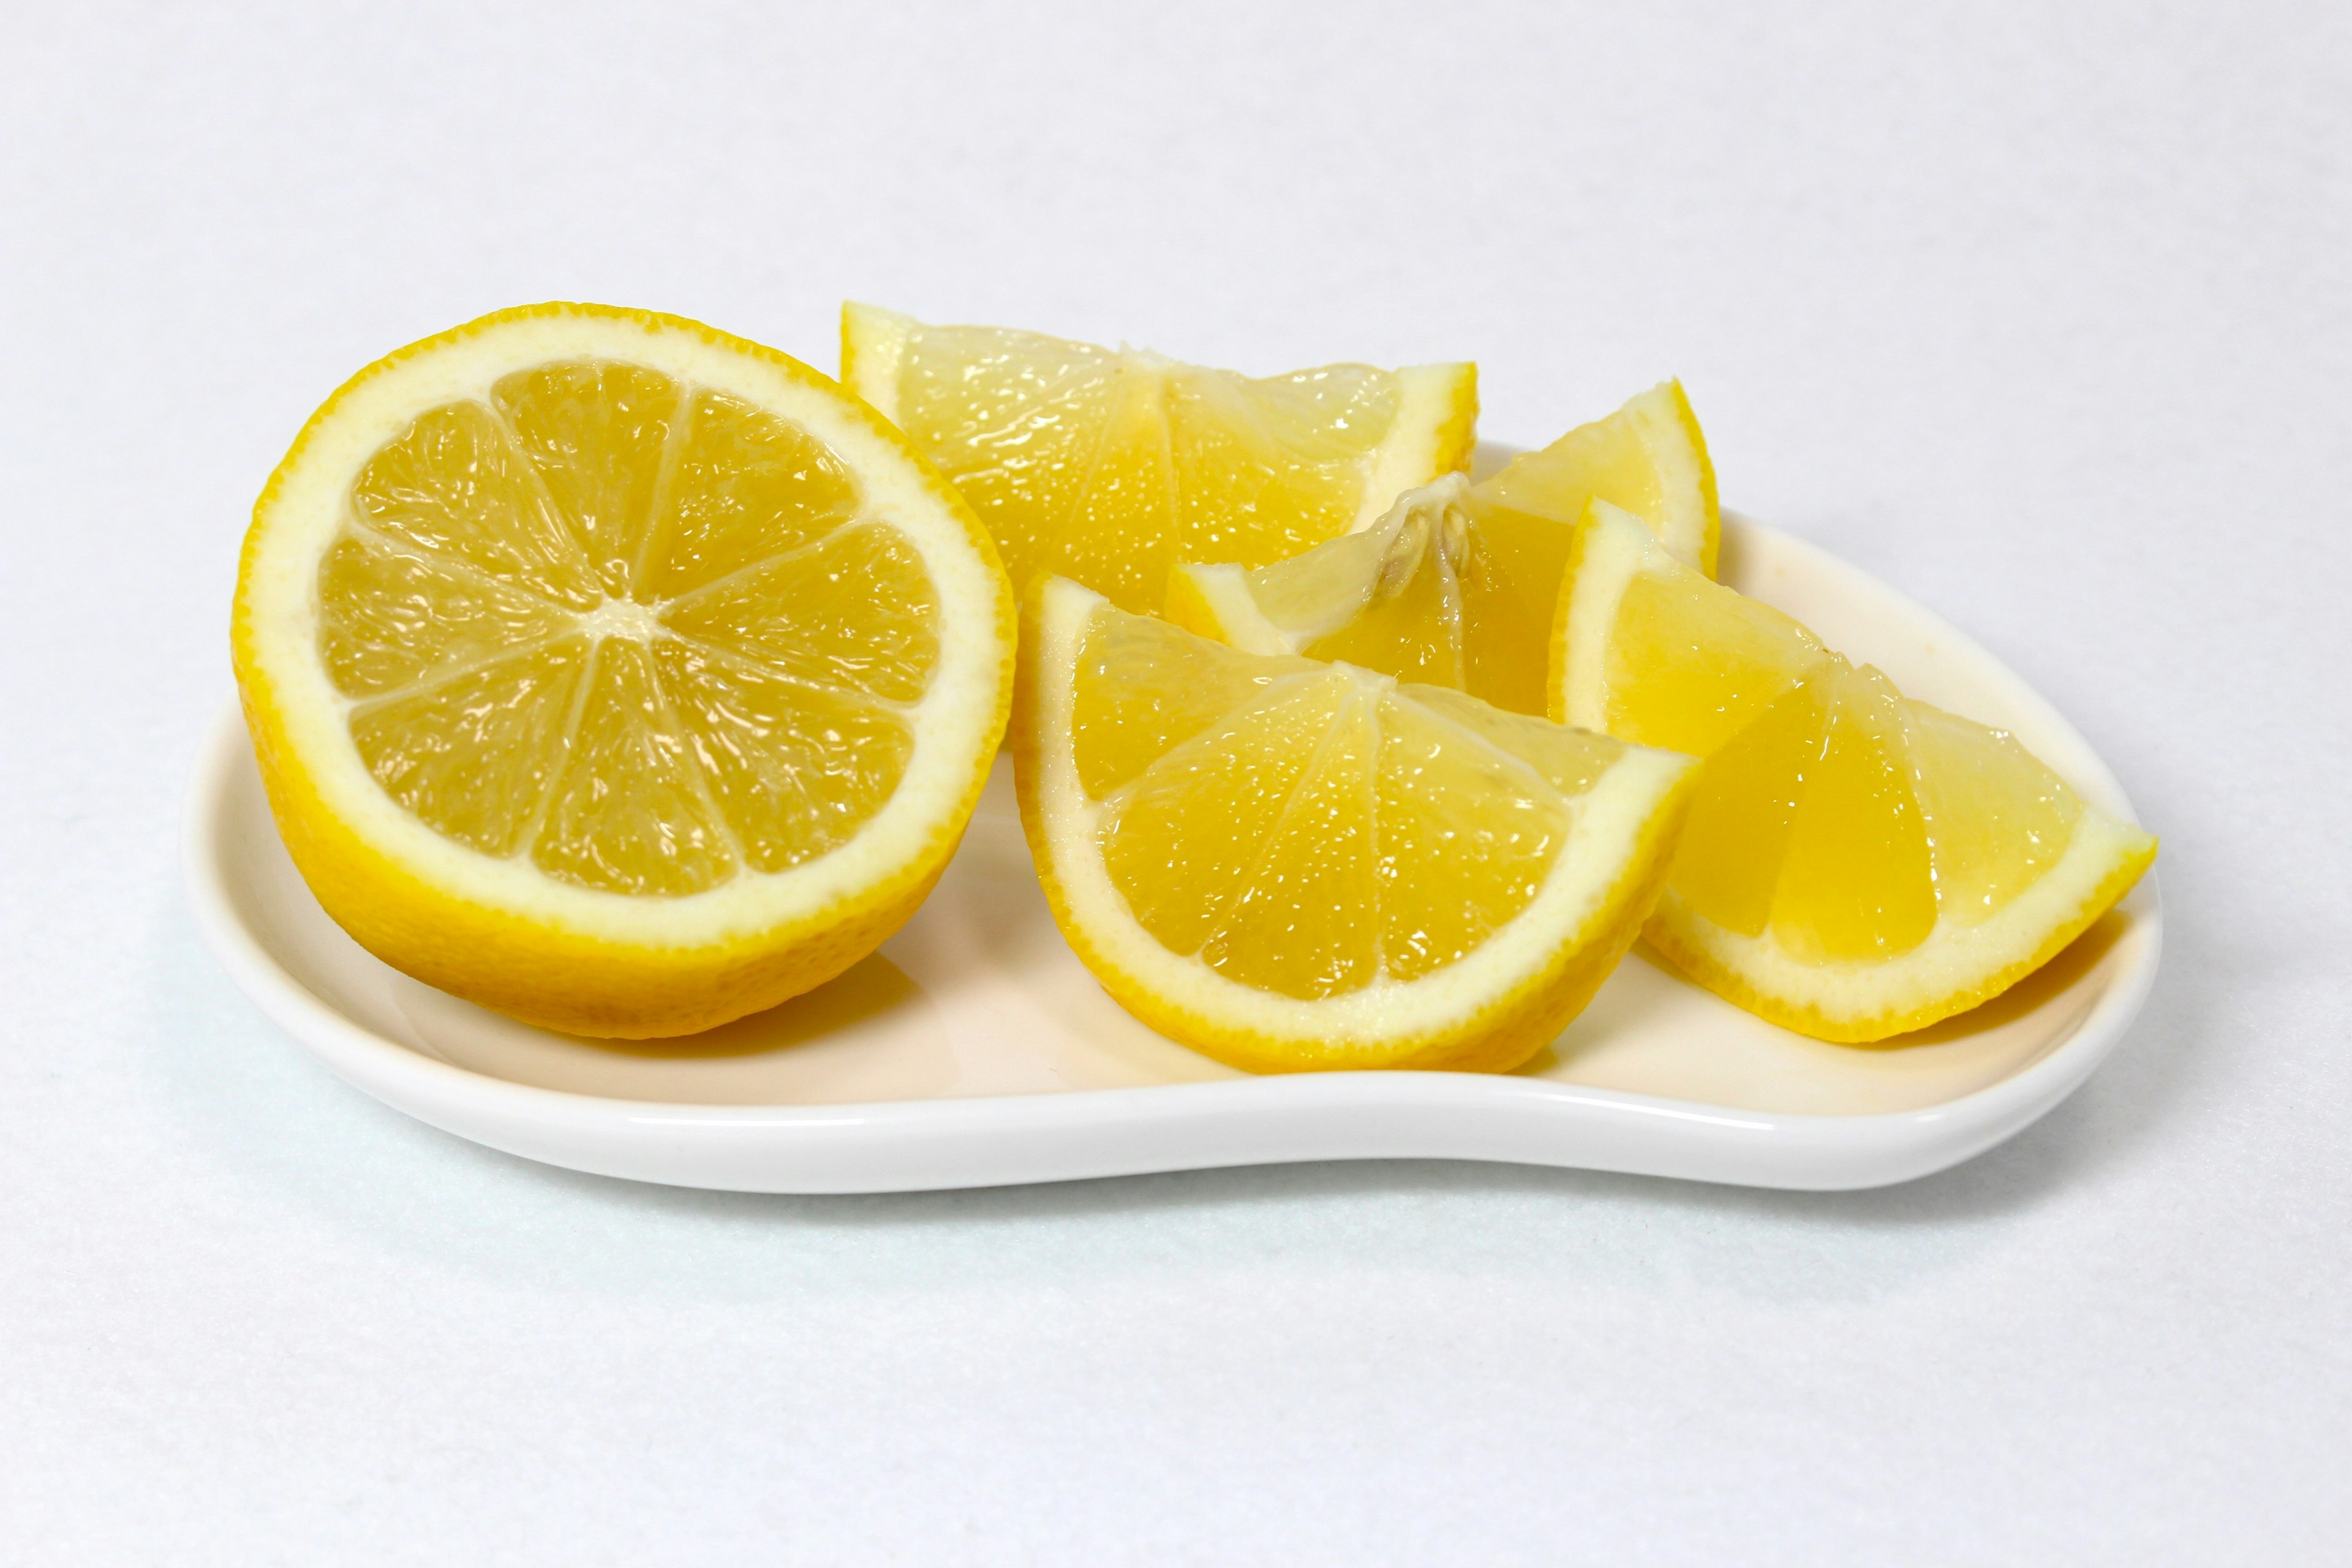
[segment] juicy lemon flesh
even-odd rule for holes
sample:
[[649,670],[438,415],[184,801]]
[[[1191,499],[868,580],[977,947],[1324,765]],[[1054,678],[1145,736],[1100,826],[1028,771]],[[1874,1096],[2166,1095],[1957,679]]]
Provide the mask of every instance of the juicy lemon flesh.
[[[1247,572],[1240,579],[1254,618],[1262,620],[1287,647],[1313,659],[1350,663],[1399,679],[1454,688],[1506,710],[1540,717],[1547,713],[1546,679],[1551,616],[1574,531],[1549,521],[1489,507],[1456,475],[1404,493],[1386,515],[1369,529],[1335,539],[1296,558]],[[1167,613],[1189,629],[1237,643],[1250,640],[1220,621],[1228,596],[1213,585],[1229,568],[1179,565],[1171,581]]]
[[[1245,584],[1257,614],[1308,658],[1351,662],[1403,679],[1454,686],[1507,710],[1541,716],[1548,713],[1547,673],[1553,617],[1579,521],[1595,497],[1638,516],[1679,556],[1712,574],[1719,525],[1713,475],[1698,425],[1678,384],[1671,382],[1631,400],[1610,416],[1578,428],[1474,486],[1452,477],[1405,493],[1379,522],[1289,559],[1247,571]],[[1185,577],[1199,568],[1180,565],[1170,605],[1214,603],[1215,595],[1186,591]],[[1209,635],[1220,634],[1213,610],[1179,617]],[[1229,558],[1187,554],[1186,562]]]
[[2084,809],[2080,797],[2010,735],[1902,696],[1878,670],[1852,668],[1787,616],[1690,574],[1643,574],[1629,582],[1609,642],[1609,723],[1612,734],[1706,757],[1668,885],[1709,921],[1747,937],[1769,931],[1789,955],[1811,963],[1893,957],[1919,946],[1942,919],[1970,926],[1991,917],[2055,865]]
[[[1609,549],[1642,563],[1626,576],[1601,647],[1600,720],[1614,736],[1703,756],[1685,827],[1650,936],[1713,987],[1770,1018],[1822,1037],[1864,1043],[1917,1027],[1979,1003],[2040,965],[2129,890],[2155,856],[2155,839],[2093,807],[2009,734],[1903,696],[1881,672],[1848,664],[1791,618],[1675,563],[1629,521],[1597,507],[1580,541],[1580,571],[1591,571],[1594,542],[1614,531]],[[1895,994],[1876,998],[1857,976],[1915,954],[1920,959]],[[1561,647],[1574,647],[1572,583],[1563,595]],[[1807,969],[1844,1013],[1805,1000]]]
[[1544,448],[1522,454],[1475,489],[1488,506],[1575,527],[1596,498],[1647,521],[1675,558],[1713,577],[1719,546],[1719,510],[1715,476],[1701,429],[1679,381],[1671,381],[1635,397],[1608,417],[1576,428]]
[[348,512],[316,572],[320,654],[365,766],[394,801],[444,836],[493,858],[525,858],[550,879],[635,897],[692,895],[744,874],[788,871],[846,842],[891,797],[914,746],[907,711],[925,692],[939,658],[936,596],[916,549],[885,521],[861,516],[857,481],[821,441],[774,414],[641,365],[583,358],[508,374],[487,396],[432,407],[368,458],[350,489]]
[[1583,796],[1626,749],[1607,738],[1496,711],[1447,689],[1400,684],[1349,667],[1236,653],[1160,622],[1104,608],[1089,625],[1074,679],[1072,752],[1085,792],[1101,806],[1097,833],[1108,873],[1137,921],[1160,945],[1244,986],[1307,1001],[1339,996],[1385,980],[1414,982],[1458,963],[1525,910],[1561,852]]
[[1156,355],[992,328],[911,326],[897,366],[894,418],[971,505],[996,541],[1016,587],[1045,573],[1072,577],[1135,612],[1156,612],[1175,560],[1237,561],[1255,566],[1294,556],[1353,526],[1359,516],[1372,460],[1397,425],[1402,404],[1395,373],[1342,363],[1265,379],[1179,363]]

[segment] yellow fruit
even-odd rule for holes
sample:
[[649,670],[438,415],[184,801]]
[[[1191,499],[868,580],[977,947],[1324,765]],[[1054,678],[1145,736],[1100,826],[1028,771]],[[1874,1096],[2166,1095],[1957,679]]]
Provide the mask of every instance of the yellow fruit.
[[681,319],[591,305],[550,304],[503,311],[402,350],[356,374],[311,417],[259,499],[242,557],[232,626],[235,668],[270,805],[296,864],[327,911],[374,954],[416,978],[530,1022],[586,1035],[642,1037],[695,1031],[772,1005],[840,973],[906,920],[946,864],[977,797],[1010,707],[1015,607],[992,546],[966,507],[900,436],[828,379],[784,355]]
[[1679,557],[1712,574],[1719,529],[1715,484],[1702,434],[1678,382],[1668,382],[1474,486],[1454,475],[1406,494],[1372,526],[1271,565],[1179,564],[1171,580],[1164,613],[1191,629],[1250,651],[1341,659],[1408,679],[1454,686],[1511,711],[1544,714],[1550,627],[1575,524],[1592,497],[1612,500],[1640,514]]
[[1496,710],[1452,689],[1407,684],[1350,666],[1245,654],[1118,608],[1076,583],[1047,577],[1027,597],[1013,729],[1019,803],[1033,855],[1061,931],[1109,994],[1152,1027],[1230,1064],[1257,1071],[1385,1068],[1510,1069],[1541,1048],[1581,1008],[1623,952],[1654,897],[1681,813],[1689,760]]
[[897,313],[853,303],[843,309],[843,383],[902,428],[961,491],[994,536],[1017,586],[1044,573],[1070,576],[1136,612],[1158,611],[1171,563],[1180,559],[1270,563],[1376,520],[1401,491],[1466,465],[1475,436],[1475,366],[1462,363],[1387,371],[1344,363],[1258,380],[1153,355],[990,328],[929,326]]
[[1521,455],[1478,487],[1479,498],[1489,505],[1575,527],[1596,498],[1644,520],[1673,556],[1711,578],[1716,574],[1720,532],[1717,483],[1703,433],[1678,379],[1634,397],[1609,417],[1579,427],[1540,450]]
[[1645,936],[1699,983],[1769,1020],[1824,1039],[1866,1043],[1923,1026],[1987,1001],[2055,955],[2130,889],[2156,856],[2156,839],[2084,801],[2009,735],[1901,695],[1879,670],[1851,666],[1789,616],[1712,582],[1674,558],[1639,521],[1599,501],[1579,531],[1553,647],[1554,716],[1622,738],[1704,757],[1688,825]]

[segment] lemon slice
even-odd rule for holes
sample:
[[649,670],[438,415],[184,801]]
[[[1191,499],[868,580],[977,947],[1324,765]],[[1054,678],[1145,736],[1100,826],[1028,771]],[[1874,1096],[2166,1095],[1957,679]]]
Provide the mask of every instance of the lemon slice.
[[1479,499],[1493,506],[1575,527],[1595,498],[1630,512],[1647,522],[1671,554],[1711,578],[1716,574],[1720,529],[1716,478],[1701,428],[1679,380],[1670,380],[1632,399],[1610,416],[1572,430],[1543,449],[1521,455],[1478,487]]
[[1675,558],[1638,520],[1600,502],[1580,530],[1560,610],[1552,675],[1560,717],[1625,739],[1705,757],[1689,820],[1646,937],[1699,983],[1769,1020],[1824,1039],[1865,1043],[1923,1026],[1990,999],[2055,955],[2126,893],[2154,859],[2155,838],[2086,802],[2008,734],[1902,696],[1880,671],[1849,665],[1789,616],[1708,580]]
[[1475,419],[1475,366],[1459,363],[1389,371],[1342,363],[1257,380],[1152,355],[992,328],[927,326],[903,315],[852,302],[843,316],[843,383],[901,427],[962,492],[994,536],[1017,586],[1044,572],[1072,577],[1136,612],[1157,612],[1175,560],[1237,561],[1254,566],[1289,557],[1378,518],[1399,492],[1467,464]]
[[1350,666],[1245,654],[1118,608],[1076,583],[1047,577],[1027,599],[1013,733],[1023,824],[1057,922],[1073,947],[1112,995],[1152,1027],[1233,1065],[1261,1071],[1370,1068],[1512,1068],[1543,1047],[1581,1008],[1631,942],[1664,872],[1691,765],[1686,759],[1493,709],[1453,689],[1405,683]]
[[259,500],[241,562],[232,631],[236,671],[272,810],[295,862],[327,911],[374,954],[416,978],[532,1023],[588,1035],[641,1037],[692,1032],[769,1005],[837,974],[904,921],[941,870],[975,802],[1009,710],[1014,613],[1009,584],[971,512],[889,426],[822,375],[779,353],[676,317],[553,303],[504,311],[404,349],[360,373],[314,414]]
[[1345,660],[1409,679],[1454,686],[1513,712],[1544,714],[1551,622],[1575,525],[1596,495],[1630,509],[1648,521],[1670,552],[1712,574],[1719,529],[1715,483],[1701,430],[1678,382],[1668,382],[1474,486],[1453,475],[1405,494],[1372,526],[1284,561],[1251,569],[1239,563],[1179,564],[1170,582],[1164,613],[1190,629],[1252,651]]

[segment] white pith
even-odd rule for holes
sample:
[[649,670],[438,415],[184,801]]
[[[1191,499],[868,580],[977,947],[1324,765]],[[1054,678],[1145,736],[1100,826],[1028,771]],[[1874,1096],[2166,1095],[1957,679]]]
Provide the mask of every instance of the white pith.
[[1356,531],[1377,524],[1402,492],[1442,477],[1440,442],[1449,425],[1467,367],[1459,363],[1404,367],[1394,373],[1399,403],[1390,434],[1370,455],[1356,518],[1347,531]]
[[[687,327],[562,311],[499,321],[381,368],[345,390],[284,469],[257,521],[247,583],[252,655],[284,717],[287,738],[316,783],[326,806],[366,843],[447,894],[580,934],[640,944],[702,946],[801,922],[900,874],[953,830],[983,753],[992,747],[1004,660],[998,619],[1003,584],[958,518],[904,450],[826,389]],[[318,563],[348,517],[351,483],[365,460],[425,411],[462,399],[487,403],[494,382],[517,370],[582,357],[632,363],[742,400],[794,424],[831,448],[857,477],[863,500],[856,521],[888,525],[919,554],[938,599],[939,658],[922,699],[896,709],[914,738],[897,791],[848,843],[787,872],[761,873],[741,865],[728,880],[704,892],[672,898],[635,897],[591,889],[548,877],[525,857],[497,859],[447,839],[389,798],[368,772],[345,722],[352,704],[332,688],[319,651]],[[648,612],[611,603],[583,618],[593,635],[645,636]]]
[[[1193,955],[1171,952],[1137,921],[1109,875],[1097,837],[1104,806],[1087,796],[1079,780],[1072,745],[1073,676],[1088,622],[1108,601],[1073,583],[1055,578],[1045,586],[1035,663],[1035,790],[1048,868],[1067,904],[1066,914],[1106,962],[1139,989],[1220,1028],[1304,1042],[1361,1045],[1426,1038],[1461,1026],[1553,969],[1574,944],[1599,935],[1593,925],[1651,816],[1690,764],[1675,754],[1633,746],[1584,794],[1562,802],[1573,815],[1570,831],[1544,881],[1522,912],[1466,957],[1414,981],[1381,978],[1360,989],[1313,1001],[1266,992],[1230,980]],[[1388,679],[1360,672],[1362,679],[1393,688]]]
[[1651,559],[1670,563],[1674,559],[1652,531],[1622,510],[1596,501],[1591,522],[1582,528],[1581,553],[1574,558],[1573,574],[1554,628],[1555,661],[1561,669],[1562,721],[1602,733],[1608,732],[1604,674],[1608,635],[1627,586]]
[[1665,493],[1665,516],[1652,523],[1664,548],[1686,565],[1714,575],[1706,561],[1706,517],[1705,492],[1689,437],[1680,418],[1671,382],[1631,400],[1623,411],[1633,417]]
[[[1916,1012],[1951,996],[1975,994],[2004,971],[2035,954],[2050,933],[2074,923],[2116,868],[2146,843],[2145,834],[2085,800],[2065,850],[2043,875],[1990,916],[1972,924],[1942,911],[1924,940],[1904,954],[1880,959],[1818,962],[1796,957],[1780,945],[1769,927],[1752,936],[1730,931],[1699,914],[1668,885],[1646,929],[1654,934],[1664,931],[1774,1000],[1814,1011],[1828,1022],[1863,1023]],[[1609,637],[1629,584],[1645,571],[1673,572],[1676,564],[1664,545],[1632,515],[1596,502],[1555,636],[1562,668],[1563,721],[1607,733],[1608,693],[1605,676]]]
[[[1296,655],[1341,630],[1376,604],[1405,589],[1424,565],[1440,572],[1458,634],[1459,592],[1452,584],[1468,548],[1467,531],[1473,526],[1463,506],[1471,488],[1465,475],[1450,474],[1400,493],[1373,526],[1327,542],[1292,560],[1252,571],[1233,563],[1179,567],[1212,614],[1223,640],[1245,652]],[[1316,563],[1316,579],[1325,590],[1306,618],[1284,622],[1266,608],[1269,574],[1294,572]],[[1355,551],[1360,546],[1373,553],[1321,565],[1338,552]]]

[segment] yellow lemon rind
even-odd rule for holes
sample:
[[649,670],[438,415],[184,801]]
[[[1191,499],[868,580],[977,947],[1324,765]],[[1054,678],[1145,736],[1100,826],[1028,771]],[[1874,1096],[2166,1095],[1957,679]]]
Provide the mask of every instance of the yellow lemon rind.
[[1024,829],[1055,921],[1074,950],[1112,997],[1150,1026],[1224,1063],[1258,1072],[1370,1068],[1507,1071],[1539,1051],[1584,1005],[1627,949],[1663,883],[1687,798],[1690,762],[1677,754],[1633,747],[1579,802],[1577,822],[1544,884],[1518,919],[1463,960],[1413,982],[1389,981],[1316,1001],[1269,994],[1229,980],[1198,960],[1163,948],[1134,918],[1106,869],[1096,832],[1099,810],[1080,787],[1072,749],[1073,672],[1090,616],[1108,601],[1069,581],[1045,577],[1027,595],[1012,733]]
[[[328,914],[379,958],[422,981],[531,1023],[580,1034],[638,1038],[693,1032],[778,1003],[839,973],[905,921],[944,868],[975,805],[1009,713],[1017,607],[989,537],[956,493],[895,429],[798,360],[683,318],[597,305],[557,302],[505,310],[399,350],[352,376],[310,417],[260,494],[241,557],[232,626],[232,658],[266,790],[289,853]],[[495,860],[446,839],[384,795],[361,760],[319,656],[315,574],[360,462],[428,407],[485,394],[499,375],[524,366],[585,355],[631,361],[730,394],[793,420],[840,454],[871,492],[861,515],[888,521],[920,556],[940,601],[940,658],[928,690],[907,714],[916,742],[896,794],[850,842],[806,865],[775,875],[743,869],[715,889],[679,899],[632,898],[556,881],[521,861]]]
[[1672,416],[1685,439],[1692,472],[1689,477],[1700,498],[1702,536],[1697,544],[1696,565],[1710,579],[1717,578],[1721,539],[1720,508],[1717,477],[1704,433],[1682,383],[1676,377],[1667,384]]

